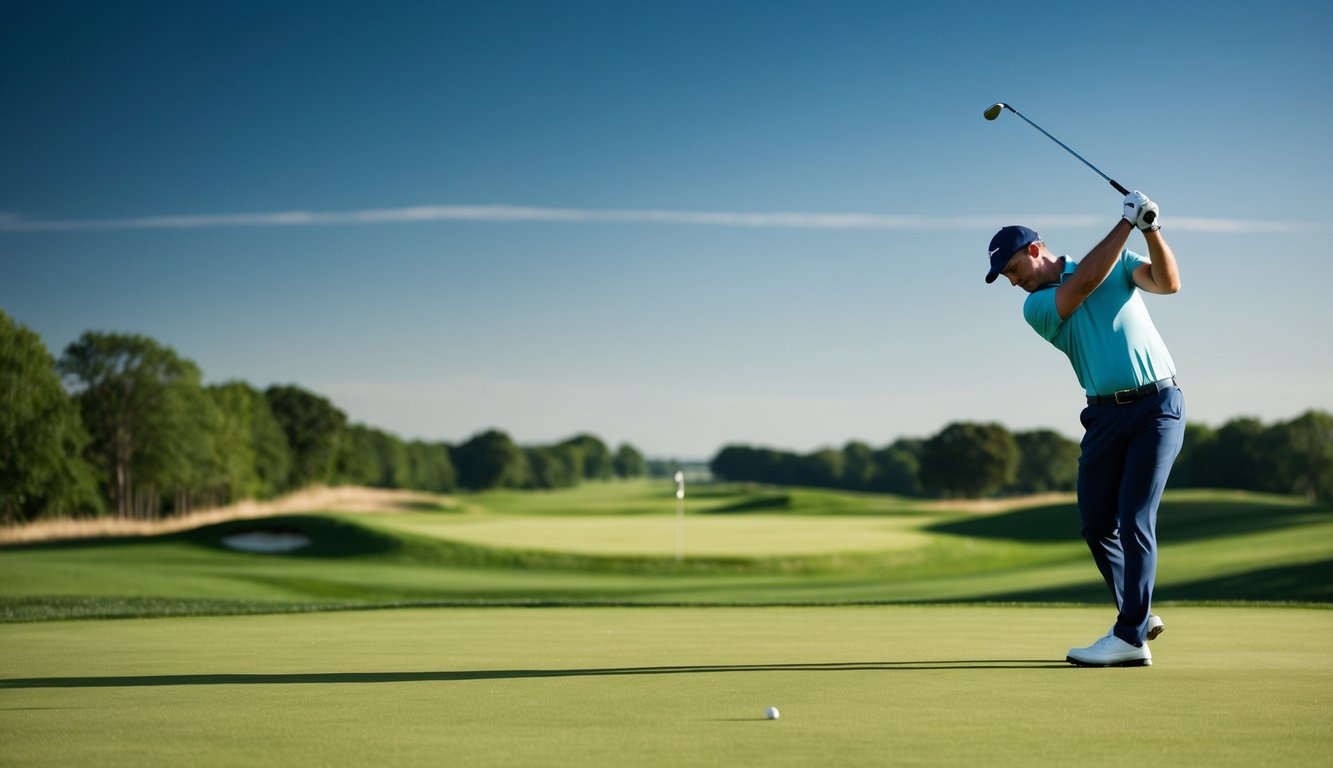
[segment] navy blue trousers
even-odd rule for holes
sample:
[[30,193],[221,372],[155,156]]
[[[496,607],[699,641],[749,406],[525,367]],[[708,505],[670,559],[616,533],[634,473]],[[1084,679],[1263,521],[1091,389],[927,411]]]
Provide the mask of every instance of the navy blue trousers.
[[1086,431],[1081,444],[1078,479],[1078,501],[1083,535],[1116,603],[1118,615],[1113,631],[1119,638],[1134,645],[1145,641],[1157,565],[1156,521],[1159,504],[1171,467],[1182,446],[1185,426],[1185,404],[1179,388],[1171,387],[1132,403],[1087,406],[1080,416]]

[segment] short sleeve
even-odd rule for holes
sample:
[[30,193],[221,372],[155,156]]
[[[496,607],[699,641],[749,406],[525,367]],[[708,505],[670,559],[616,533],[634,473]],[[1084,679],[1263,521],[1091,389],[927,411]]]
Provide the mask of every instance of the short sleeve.
[[1139,266],[1144,265],[1150,265],[1151,261],[1146,257],[1127,249],[1122,252],[1120,263],[1120,268],[1127,285],[1134,287],[1133,275]]
[[1052,341],[1059,331],[1063,322],[1058,313],[1055,296],[1057,290],[1053,287],[1048,287],[1030,294],[1024,302],[1023,311],[1025,320],[1046,341]]

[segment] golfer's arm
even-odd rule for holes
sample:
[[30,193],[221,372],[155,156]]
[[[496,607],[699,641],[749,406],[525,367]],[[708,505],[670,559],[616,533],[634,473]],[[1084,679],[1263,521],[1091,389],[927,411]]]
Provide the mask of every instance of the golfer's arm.
[[1062,319],[1067,319],[1108,276],[1116,264],[1134,227],[1128,220],[1121,219],[1101,243],[1094,247],[1078,265],[1073,274],[1056,289],[1056,309]]
[[1133,274],[1135,284],[1144,291],[1160,294],[1173,294],[1180,290],[1181,284],[1177,263],[1172,250],[1162,235],[1161,231],[1143,232],[1149,248],[1150,264],[1137,267]]

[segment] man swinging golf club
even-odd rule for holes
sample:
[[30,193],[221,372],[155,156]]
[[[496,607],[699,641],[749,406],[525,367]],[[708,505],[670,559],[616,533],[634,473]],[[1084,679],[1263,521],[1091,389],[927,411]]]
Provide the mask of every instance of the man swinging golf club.
[[[1152,322],[1140,293],[1172,294],[1180,289],[1177,262],[1160,229],[1157,205],[1136,190],[1124,198],[1123,219],[1080,261],[1053,255],[1035,231],[1022,226],[1005,226],[990,240],[987,284],[1002,276],[1029,293],[1023,305],[1024,318],[1037,333],[1067,355],[1088,398],[1080,419],[1085,429],[1078,469],[1077,492],[1083,536],[1119,608],[1113,629],[1088,647],[1070,649],[1066,660],[1081,666],[1149,666],[1152,658],[1147,643],[1165,629],[1160,619],[1150,613],[1157,559],[1155,530],[1158,505],[1170,470],[1184,440],[1185,408],[1172,358]],[[1135,227],[1142,232],[1147,244],[1147,258],[1125,248]]]

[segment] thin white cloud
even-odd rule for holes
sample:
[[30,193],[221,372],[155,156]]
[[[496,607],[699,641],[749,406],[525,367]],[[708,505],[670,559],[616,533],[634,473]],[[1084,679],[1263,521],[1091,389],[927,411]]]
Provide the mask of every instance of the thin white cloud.
[[[1023,216],[932,216],[870,213],[763,212],[757,213],[688,211],[653,209],[588,209],[487,205],[465,206],[420,206],[342,211],[291,211],[260,213],[210,214],[91,219],[31,219],[0,211],[0,232],[143,230],[283,226],[316,226],[434,222],[479,222],[502,223],[543,222],[587,223],[648,223],[765,228],[785,228],[851,230],[985,230],[1011,220],[1040,221],[1045,227],[1085,227],[1104,222],[1104,217],[1085,215]],[[1304,222],[1182,217],[1169,220],[1173,230],[1198,232],[1287,234],[1321,231],[1321,226]]]

